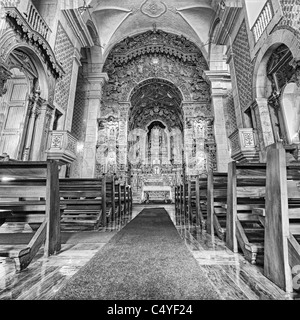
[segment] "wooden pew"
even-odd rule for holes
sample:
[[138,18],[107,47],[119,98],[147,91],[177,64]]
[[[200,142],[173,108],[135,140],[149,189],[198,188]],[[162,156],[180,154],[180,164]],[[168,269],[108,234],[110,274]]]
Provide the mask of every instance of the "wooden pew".
[[281,144],[277,143],[269,147],[267,154],[267,171],[266,194],[265,219],[265,244],[264,267],[264,274],[277,285],[284,290],[289,293],[293,292],[293,282],[291,270],[293,271],[300,266],[300,167],[300,163],[286,163],[286,152]]
[[115,190],[116,188],[116,177],[114,174],[114,176],[106,178],[106,212],[107,222],[107,226],[109,229],[113,229],[114,221],[115,223],[116,209],[116,198],[115,200],[116,194]]
[[129,222],[131,220],[132,214],[132,205],[133,207],[132,200],[132,190],[130,185],[126,185],[126,195],[127,207],[126,205],[127,211],[127,220],[128,218],[127,222]]
[[191,224],[200,227],[203,225],[203,219],[202,212],[200,209],[200,180],[198,175],[195,180],[191,181],[188,182],[188,209],[189,217]]
[[238,252],[238,246],[240,247],[245,256],[245,258],[253,264],[258,263],[263,264],[263,258],[264,228],[257,214],[257,210],[265,207],[266,177],[266,164],[239,164],[235,162],[230,162],[228,171],[227,204],[223,207],[227,209],[226,220],[226,246],[234,252]]
[[180,185],[176,185],[175,188],[175,215],[176,225],[179,226],[180,226],[181,222],[180,212],[181,212],[180,208],[181,200],[181,187]]
[[132,216],[132,205],[133,207],[132,200],[132,193],[131,188],[128,184],[121,183],[119,187],[120,189],[120,215],[120,225],[123,226],[127,224],[130,220]]
[[178,223],[180,226],[184,226],[188,225],[189,221],[188,214],[189,214],[188,201],[189,196],[188,191],[189,190],[188,183],[184,183],[177,186],[177,215]]
[[120,221],[123,221],[124,225],[127,218],[129,221],[131,216],[132,210],[132,191],[130,186],[120,184],[119,179],[115,175],[107,181],[106,186],[107,212],[109,228],[112,230],[118,229]]
[[[0,225],[7,223],[17,223],[29,224],[35,231],[31,239],[22,249],[10,250],[3,246],[0,255],[13,258],[18,272],[27,267],[40,249],[44,244],[44,252],[47,257],[58,252],[61,248],[60,225],[60,220],[61,212],[64,208],[60,206],[59,191],[58,163],[54,161],[46,162],[0,162]],[[16,245],[14,233],[0,235],[5,238],[6,243],[12,243],[12,247]]]
[[105,176],[101,179],[85,179],[77,178],[59,179],[60,189],[59,191],[61,199],[61,203],[66,206],[61,223],[64,230],[98,230],[100,226],[105,227],[107,222],[106,219],[106,215],[101,213],[106,212],[106,178]]
[[225,240],[226,228],[226,217],[227,211],[225,207],[227,203],[227,173],[216,172],[210,171],[208,172],[207,187],[207,233],[211,234],[215,233],[221,240]]

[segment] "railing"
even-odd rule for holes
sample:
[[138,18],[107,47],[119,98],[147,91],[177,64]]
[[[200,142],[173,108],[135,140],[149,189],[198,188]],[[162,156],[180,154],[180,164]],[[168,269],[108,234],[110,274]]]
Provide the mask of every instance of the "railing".
[[50,160],[54,160],[58,161],[62,164],[72,163],[77,158],[76,153],[77,155],[77,145],[78,141],[70,132],[66,131],[52,131],[50,135],[50,137],[49,150],[47,151],[48,159]]
[[271,0],[268,0],[262,10],[256,21],[253,26],[251,30],[254,36],[255,44],[259,40],[263,33],[264,32],[274,16],[274,11]]
[[31,1],[29,1],[28,6],[28,8],[26,16],[27,21],[32,28],[32,29],[36,31],[40,34],[47,40],[48,40],[48,37],[51,31],[49,27],[36,8]]

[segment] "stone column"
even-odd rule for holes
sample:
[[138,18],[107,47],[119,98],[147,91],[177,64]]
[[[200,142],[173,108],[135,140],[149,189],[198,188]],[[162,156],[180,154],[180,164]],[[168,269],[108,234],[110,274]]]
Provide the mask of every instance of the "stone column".
[[45,102],[40,96],[41,93],[39,89],[37,90],[36,90],[30,102],[30,109],[28,115],[28,121],[27,128],[25,128],[26,132],[25,142],[23,154],[22,159],[23,161],[36,160],[38,160],[33,157],[33,150],[35,146],[35,136],[41,135],[42,133],[37,130],[37,119],[40,117],[41,113],[41,109],[44,102]]
[[96,170],[96,151],[98,136],[98,119],[100,116],[100,111],[103,85],[108,81],[108,77],[106,73],[91,73],[87,76],[87,80],[89,83],[89,88],[87,94],[88,103],[87,104],[86,127],[85,139],[84,146],[83,154],[82,175],[83,178],[94,178]]
[[254,112],[256,120],[256,125],[257,137],[259,141],[259,145],[261,154],[261,162],[266,162],[266,147],[274,143],[275,142],[272,127],[268,104],[268,100],[265,98],[257,98],[252,104],[252,108]]
[[217,148],[216,152],[217,160],[217,170],[221,172],[227,172],[228,168],[228,164],[231,160],[229,149],[227,133],[226,127],[225,114],[224,112],[227,94],[230,87],[231,80],[230,75],[227,71],[205,71],[206,77],[210,80],[212,88],[212,106],[214,121],[214,134]]
[[44,161],[48,158],[46,152],[48,148],[48,139],[49,135],[50,127],[54,113],[54,107],[48,104],[49,103],[44,103],[39,110],[39,114],[37,119],[34,137],[33,141],[32,154],[31,159],[37,161]]

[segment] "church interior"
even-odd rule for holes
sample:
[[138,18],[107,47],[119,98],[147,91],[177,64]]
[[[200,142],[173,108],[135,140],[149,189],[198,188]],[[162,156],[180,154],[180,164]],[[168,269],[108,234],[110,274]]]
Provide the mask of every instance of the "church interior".
[[300,3],[294,0],[0,0],[0,300],[300,300]]

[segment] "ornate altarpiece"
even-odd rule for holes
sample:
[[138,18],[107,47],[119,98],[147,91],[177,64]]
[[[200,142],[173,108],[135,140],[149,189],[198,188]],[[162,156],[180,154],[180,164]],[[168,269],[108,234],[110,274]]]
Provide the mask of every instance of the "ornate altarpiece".
[[[97,155],[97,175],[107,173],[130,178],[133,188],[133,193],[139,199],[145,195],[140,192],[145,186],[157,188],[155,197],[163,199],[172,197],[172,188],[181,181],[183,174],[193,176],[207,171],[208,167],[216,168],[216,150],[212,127],[213,123],[210,83],[205,79],[203,71],[208,69],[207,63],[198,47],[184,37],[167,33],[155,28],[148,32],[127,38],[114,47],[107,58],[103,71],[108,74],[109,80],[103,89],[101,113],[99,124]],[[159,191],[159,187],[163,188],[170,187],[170,193],[167,197],[164,190]]]

